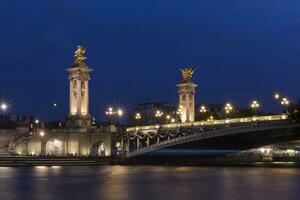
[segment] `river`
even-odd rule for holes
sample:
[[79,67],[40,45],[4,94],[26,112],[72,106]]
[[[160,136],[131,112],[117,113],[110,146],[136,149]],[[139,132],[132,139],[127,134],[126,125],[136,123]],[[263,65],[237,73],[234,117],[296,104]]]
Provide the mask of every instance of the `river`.
[[267,200],[288,199],[300,199],[300,168],[240,167],[188,167],[166,166],[69,166],[64,167],[56,166],[52,167],[38,166],[36,167],[0,167],[0,199],[3,200],[15,199],[26,200],[34,199],[38,200],[55,199],[84,199],[119,200],[123,199],[130,200],[158,200],[162,199],[181,200],[199,199],[208,200],[217,199],[244,200],[263,199]]

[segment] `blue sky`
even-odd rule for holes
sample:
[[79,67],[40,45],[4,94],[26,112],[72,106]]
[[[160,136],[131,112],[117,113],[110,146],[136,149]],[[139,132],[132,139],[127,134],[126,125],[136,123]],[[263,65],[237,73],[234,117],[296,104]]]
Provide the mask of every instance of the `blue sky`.
[[[254,97],[260,100],[264,109],[269,111],[279,106],[272,100],[272,93],[278,90],[295,101],[299,96],[300,64],[300,2],[295,0],[219,0],[153,0],[149,1],[127,0],[112,0],[108,1],[98,0],[0,0],[1,29],[0,34],[0,53],[1,62],[0,97],[11,100],[14,107],[13,112],[33,114],[42,118],[52,119],[65,117],[68,110],[68,81],[65,69],[73,63],[73,53],[78,43],[87,47],[87,63],[94,71],[91,76],[90,90],[91,100],[91,113],[98,118],[103,118],[104,109],[109,105],[121,106],[128,110],[139,102],[154,101],[177,103],[176,83],[180,81],[179,68],[185,66],[197,66],[198,70],[193,79],[199,85],[197,89],[197,102],[220,103],[231,101],[236,105],[247,106]],[[55,111],[51,105],[56,101],[60,105]]]

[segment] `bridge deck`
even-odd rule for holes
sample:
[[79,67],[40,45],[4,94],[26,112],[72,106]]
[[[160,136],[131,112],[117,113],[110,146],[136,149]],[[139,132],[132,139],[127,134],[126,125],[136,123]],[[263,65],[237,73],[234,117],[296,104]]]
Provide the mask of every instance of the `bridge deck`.
[[[244,124],[240,124],[240,126],[224,127],[220,129],[211,129],[207,131],[203,131],[194,127],[193,127],[188,135],[182,136],[182,134],[175,138],[171,138],[167,140],[154,144],[148,146],[129,153],[127,156],[129,158],[144,154],[164,148],[166,148],[180,144],[192,142],[192,141],[203,140],[210,138],[214,138],[219,137],[235,134],[240,134],[248,132],[253,132],[269,130],[280,129],[285,129],[297,127],[300,127],[300,124],[297,124],[286,121],[267,121],[269,122],[252,123]],[[183,130],[187,131],[188,129]]]

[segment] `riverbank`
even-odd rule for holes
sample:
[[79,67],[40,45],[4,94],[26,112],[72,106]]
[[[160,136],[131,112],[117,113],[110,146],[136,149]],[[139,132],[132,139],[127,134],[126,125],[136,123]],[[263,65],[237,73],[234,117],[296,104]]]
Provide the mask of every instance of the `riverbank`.
[[21,166],[76,166],[111,165],[120,165],[139,166],[143,165],[164,166],[207,166],[216,167],[220,166],[239,167],[287,167],[300,168],[300,159],[293,159],[289,158],[283,159],[264,160],[205,160],[166,160],[153,160],[150,162],[146,160],[135,160],[113,159],[110,157],[46,157],[38,157],[26,156],[24,157],[0,157],[0,167]]
[[25,156],[23,157],[0,157],[0,167],[3,166],[41,166],[39,165],[48,166],[78,166],[97,165],[107,165],[111,164],[111,158],[109,157],[45,157],[39,157]]

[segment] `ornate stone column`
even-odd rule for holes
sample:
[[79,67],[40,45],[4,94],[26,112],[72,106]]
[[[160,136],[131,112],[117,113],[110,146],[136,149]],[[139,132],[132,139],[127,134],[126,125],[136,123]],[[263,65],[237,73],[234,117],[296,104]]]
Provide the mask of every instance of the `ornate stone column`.
[[183,80],[178,84],[177,85],[179,97],[179,107],[181,112],[180,114],[181,122],[194,122],[195,120],[195,89],[197,86],[191,79],[194,72],[191,68],[181,69],[182,72]]
[[74,56],[75,60],[72,66],[66,70],[69,72],[70,88],[70,107],[67,124],[67,127],[73,129],[80,128],[78,129],[87,128],[91,128],[91,116],[89,112],[89,90],[88,83],[90,79],[90,75],[89,75],[92,70],[84,63],[85,57],[84,58],[85,49],[79,45]]

